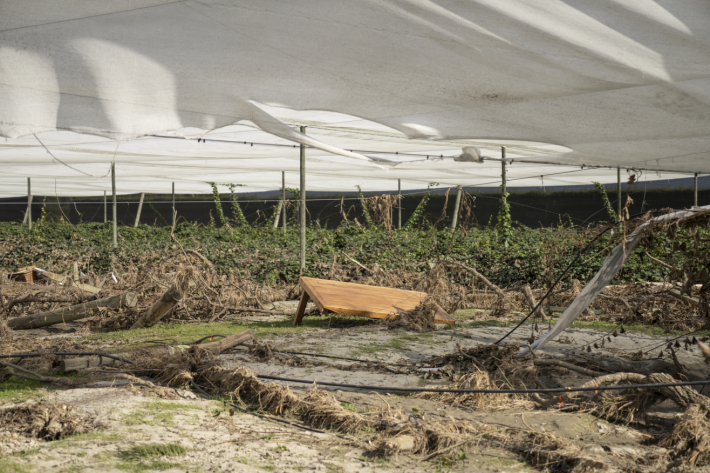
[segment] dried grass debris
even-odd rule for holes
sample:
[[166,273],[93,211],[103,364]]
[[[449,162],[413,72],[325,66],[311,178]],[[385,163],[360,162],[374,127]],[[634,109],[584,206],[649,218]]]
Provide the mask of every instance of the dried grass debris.
[[[27,401],[29,402],[0,409],[0,455],[16,451],[17,437],[47,441],[57,440],[70,435],[91,432],[103,426],[95,416],[66,404],[58,403]],[[29,445],[33,442],[24,442]]]
[[402,310],[390,315],[382,321],[389,330],[396,329],[401,329],[410,330],[418,332],[430,332],[436,329],[434,319],[437,309],[436,303],[429,297],[428,297],[413,309],[408,311]]

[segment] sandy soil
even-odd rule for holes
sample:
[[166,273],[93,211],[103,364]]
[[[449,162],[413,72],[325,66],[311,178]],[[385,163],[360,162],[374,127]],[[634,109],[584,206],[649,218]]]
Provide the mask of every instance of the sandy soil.
[[[384,460],[370,454],[369,434],[342,436],[332,432],[312,433],[237,411],[230,415],[229,407],[219,401],[207,400],[190,391],[172,390],[162,398],[150,389],[103,383],[88,387],[57,390],[38,389],[28,402],[46,401],[67,403],[98,417],[105,427],[98,431],[51,442],[6,439],[6,445],[13,445],[14,452],[0,459],[0,472],[187,471],[223,472],[232,471],[304,471],[343,472],[392,470],[401,471],[485,471],[498,472],[537,471],[517,452],[480,443],[461,455],[424,461],[421,457],[402,455]],[[331,390],[339,401],[363,410],[387,403],[423,420],[446,418],[481,421],[493,426],[553,433],[579,446],[584,452],[610,454],[619,461],[649,454],[648,440],[672,427],[681,413],[670,401],[654,407],[645,423],[627,427],[611,424],[584,413],[564,412],[554,408],[546,410],[508,410],[489,412],[384,392],[379,395],[367,390],[322,387]],[[473,322],[461,322],[455,328],[420,334],[398,330],[388,331],[377,325],[357,325],[347,328],[266,334],[264,340],[283,351],[318,353],[395,363],[418,361],[457,350],[457,343],[465,348],[493,342],[507,332],[507,328],[482,326]],[[673,360],[655,358],[668,339],[629,332],[617,336],[589,329],[570,329],[563,337],[540,350],[537,355],[578,361],[593,366],[630,366],[639,371],[676,370]],[[295,367],[273,362],[259,362],[240,349],[221,357],[227,366],[245,366],[260,374],[319,381],[376,386],[417,387],[443,383],[437,379],[423,379],[424,372],[412,371],[404,374],[338,370],[352,361],[303,357],[328,364],[306,367]],[[186,448],[185,455],[128,460],[124,453],[135,445],[176,443]],[[694,346],[678,350],[678,360],[686,376],[699,378],[708,376],[708,367]],[[579,385],[591,378],[557,367],[544,375],[545,382],[552,387]],[[525,345],[533,329],[528,324],[509,339]],[[299,394],[312,387],[308,384],[287,383]],[[260,317],[262,321],[281,321],[284,317]],[[553,470],[564,471],[564,465],[548,465]],[[2,408],[18,404],[10,399]],[[0,425],[0,447],[3,441]]]

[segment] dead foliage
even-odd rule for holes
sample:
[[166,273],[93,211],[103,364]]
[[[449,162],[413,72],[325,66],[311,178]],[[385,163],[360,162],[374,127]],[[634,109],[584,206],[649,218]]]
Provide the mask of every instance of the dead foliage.
[[[70,435],[85,433],[93,431],[101,426],[94,416],[65,404],[44,402],[28,402],[23,404],[0,409],[0,455],[17,451],[18,437],[28,439],[36,439],[44,441],[51,441],[60,439]],[[31,445],[31,442],[24,442]]]
[[[438,376],[449,380],[452,384],[445,386],[433,386],[433,388],[476,389],[522,389],[536,386],[537,370],[530,360],[522,360],[514,357],[519,350],[519,344],[508,345],[484,345],[464,350],[459,346],[457,352],[434,358],[424,363],[440,369],[431,376]],[[435,400],[449,404],[465,406],[483,410],[500,410],[514,408],[529,409],[535,406],[526,395],[478,393],[420,393],[416,397]]]
[[671,449],[670,457],[680,463],[686,463],[691,466],[701,466],[710,464],[710,421],[708,417],[708,411],[699,404],[691,404],[669,434],[660,440],[659,446]]
[[386,317],[383,322],[388,329],[402,329],[420,332],[429,332],[435,330],[434,316],[438,308],[431,298],[427,298],[416,307],[410,311],[401,310]]

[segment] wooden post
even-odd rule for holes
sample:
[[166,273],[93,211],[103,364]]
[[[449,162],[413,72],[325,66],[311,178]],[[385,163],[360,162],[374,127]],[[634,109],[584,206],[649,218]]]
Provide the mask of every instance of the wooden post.
[[107,223],[107,195],[105,189],[104,192],[104,223]]
[[398,179],[398,229],[402,230],[401,229],[402,225],[402,204],[401,183],[401,179]]
[[[306,259],[306,169],[305,146],[301,143],[300,148],[300,206],[299,210],[300,216],[300,271],[301,275],[305,271]],[[300,132],[305,134],[306,127],[301,125]]]
[[138,208],[134,225],[134,229],[135,228],[139,225],[140,219],[144,198],[145,193],[141,193],[141,195]]
[[698,173],[694,173],[694,206],[697,207],[698,205]]
[[28,201],[26,214],[25,216],[27,220],[30,231],[32,228],[32,218],[31,205],[33,198],[31,190],[31,178],[27,177],[28,195]]
[[173,181],[172,186],[172,226],[174,229],[176,222],[175,201],[175,185]]
[[621,221],[622,219],[622,201],[621,182],[620,167],[617,167],[617,206],[618,220]]
[[112,191],[113,201],[113,248],[117,248],[117,205],[116,194],[115,171],[115,161],[111,168]]
[[452,219],[451,230],[455,231],[457,223],[458,216],[460,208],[462,193],[462,189],[461,187],[457,187],[457,192],[454,211]]
[[285,196],[286,192],[285,187],[285,171],[282,171],[282,191],[281,195],[282,201],[284,205],[282,207],[282,226],[284,233],[286,232],[287,222],[287,215],[285,201]]

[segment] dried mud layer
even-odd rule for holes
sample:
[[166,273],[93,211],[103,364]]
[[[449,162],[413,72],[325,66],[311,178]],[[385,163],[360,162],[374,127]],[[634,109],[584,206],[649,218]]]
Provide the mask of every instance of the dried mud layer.
[[[660,446],[688,420],[688,411],[669,399],[654,403],[642,412],[631,412],[620,403],[621,417],[608,414],[603,403],[584,405],[571,398],[543,408],[524,395],[417,395],[318,385],[314,392],[312,381],[388,387],[521,387],[538,382],[548,387],[580,386],[593,377],[558,366],[535,366],[533,360],[517,363],[511,357],[514,345],[493,352],[484,347],[504,335],[510,328],[490,325],[481,312],[458,319],[456,326],[423,333],[411,332],[356,318],[307,317],[303,327],[295,328],[285,316],[251,317],[229,322],[166,325],[170,338],[188,330],[190,339],[212,334],[230,334],[257,326],[257,344],[242,346],[213,359],[196,352],[159,369],[170,373],[171,380],[137,372],[139,379],[155,383],[156,387],[141,385],[125,380],[105,381],[74,388],[38,384],[23,390],[0,392],[0,472],[183,471],[311,471],[334,472],[367,471],[633,471],[686,470],[692,455],[692,433],[676,440],[691,443],[680,460],[674,456],[673,445]],[[678,379],[707,378],[709,369],[696,346],[682,338],[670,357],[667,348],[671,336],[607,329],[573,328],[535,354],[537,360],[563,360],[601,375],[615,372],[666,373]],[[18,334],[3,347],[3,353],[80,350],[116,351],[124,345],[158,339],[160,332],[142,334],[143,340],[129,337],[134,331],[113,332],[110,337],[85,336],[78,321],[48,331],[36,330]],[[525,325],[506,341],[522,346],[547,328]],[[189,378],[213,394],[230,395],[245,412],[190,388]],[[50,360],[27,359],[21,366],[58,375]],[[310,383],[255,381],[249,370],[257,374],[306,380]],[[692,471],[709,471],[707,451],[700,448]],[[327,356],[371,360],[367,364]],[[241,378],[227,382],[223,377],[238,372]],[[475,357],[478,369],[465,364]],[[295,353],[325,354],[323,358]],[[404,446],[411,437],[414,448]]]

